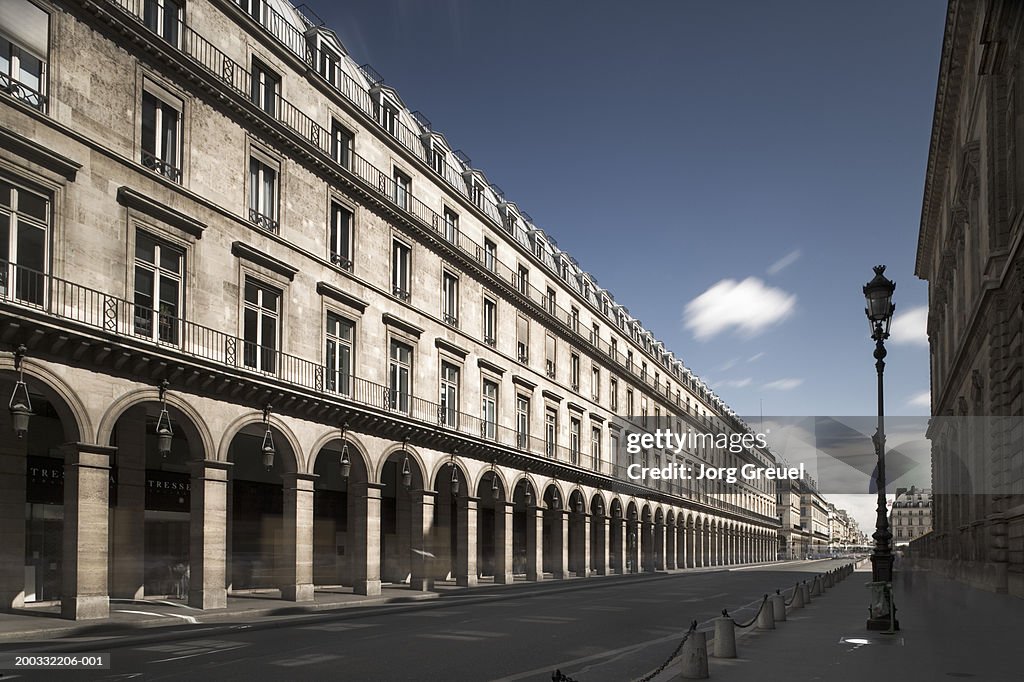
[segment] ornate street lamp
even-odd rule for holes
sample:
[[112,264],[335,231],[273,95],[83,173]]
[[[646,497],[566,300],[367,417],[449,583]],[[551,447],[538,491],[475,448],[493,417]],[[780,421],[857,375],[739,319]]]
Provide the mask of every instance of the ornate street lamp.
[[561,504],[557,488],[552,490],[551,510],[559,510],[561,505]]
[[347,423],[343,423],[341,427],[341,433],[342,447],[340,459],[340,474],[343,479],[348,479],[351,471],[351,464],[346,437],[347,427]]
[[458,475],[458,469],[456,465],[456,459],[457,449],[452,451],[450,463],[452,469],[450,482],[451,486],[451,493],[453,497],[457,497],[460,489],[460,483]]
[[498,483],[498,479],[494,464],[492,461],[491,473],[492,477],[491,491],[493,500],[498,501],[500,498],[500,488]]
[[166,458],[170,454],[171,450],[173,431],[169,415],[166,406],[166,392],[169,385],[169,381],[163,380],[159,387],[159,399],[161,404],[161,408],[156,426],[157,442],[157,449],[162,458]]
[[892,535],[889,524],[886,503],[884,404],[883,380],[886,352],[884,342],[888,337],[893,314],[895,309],[891,299],[896,285],[884,276],[885,265],[874,266],[875,277],[863,287],[871,337],[875,342],[874,358],[876,359],[878,420],[876,432],[872,438],[878,461],[876,471],[877,503],[876,514],[876,529],[872,536],[876,542],[871,556],[872,572],[872,581],[868,586],[873,591],[867,624],[868,630],[898,630],[892,593],[893,559],[891,548]]
[[15,384],[9,403],[9,409],[12,420],[12,426],[17,438],[22,439],[27,432],[32,410],[31,400],[23,376],[24,371],[23,360],[27,352],[26,346],[20,344],[14,352],[14,361],[15,369],[18,373],[18,378]]
[[412,476],[411,467],[408,454],[408,438],[403,439],[403,451],[405,454],[402,465],[401,472],[401,477],[402,485],[407,489],[411,487],[412,481]]
[[532,491],[529,482],[527,482],[525,487],[524,496],[524,504],[529,507],[532,503]]
[[267,404],[263,411],[263,421],[266,428],[261,448],[263,465],[268,472],[272,469],[276,452],[274,445],[269,419],[272,408],[271,404]]

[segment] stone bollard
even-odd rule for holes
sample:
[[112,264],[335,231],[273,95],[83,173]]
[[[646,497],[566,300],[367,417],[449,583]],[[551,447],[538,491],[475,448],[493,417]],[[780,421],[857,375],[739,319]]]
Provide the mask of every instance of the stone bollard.
[[810,586],[810,595],[813,597],[821,596],[822,592],[821,583],[820,577],[816,577],[812,582]]
[[775,595],[770,596],[769,600],[773,613],[773,617],[776,622],[786,621],[786,611],[785,598],[777,591]]
[[709,678],[708,667],[706,633],[698,631],[692,631],[687,638],[680,653],[681,663],[681,679],[705,679]]
[[802,598],[804,605],[808,604],[812,602],[810,587],[805,580],[801,585]]
[[731,617],[724,615],[714,619],[715,631],[713,650],[714,656],[718,658],[734,658],[737,656],[735,636],[735,623]]
[[791,605],[794,609],[798,608],[802,608],[804,605],[804,599],[803,588],[799,583],[794,586],[794,592]]
[[757,628],[763,630],[768,630],[775,629],[775,624],[772,604],[769,602],[765,602],[759,612],[756,621]]
[[823,588],[827,589],[833,587],[833,583],[832,576],[831,572],[826,572],[822,581]]

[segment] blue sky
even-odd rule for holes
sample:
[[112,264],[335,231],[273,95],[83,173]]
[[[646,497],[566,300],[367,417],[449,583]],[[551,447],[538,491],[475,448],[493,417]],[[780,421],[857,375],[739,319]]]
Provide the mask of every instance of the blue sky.
[[886,370],[887,413],[927,415],[928,355],[924,332],[926,285],[912,276],[945,11],[944,1],[811,2],[620,2],[348,0],[343,3],[307,2],[342,38],[356,62],[370,64],[460,150],[623,303],[742,415],[797,415],[869,415],[875,411],[875,376],[861,290],[875,264],[885,263],[896,288],[897,314]]

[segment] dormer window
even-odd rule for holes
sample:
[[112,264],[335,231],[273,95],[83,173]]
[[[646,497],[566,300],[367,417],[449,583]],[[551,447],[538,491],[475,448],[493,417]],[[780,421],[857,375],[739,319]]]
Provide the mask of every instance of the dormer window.
[[380,108],[380,123],[385,130],[393,136],[397,137],[398,131],[398,109],[393,103],[383,99]]
[[475,180],[470,182],[470,188],[471,198],[474,204],[480,208],[483,208],[483,203],[484,195],[482,185]]
[[445,151],[437,146],[434,146],[431,151],[431,166],[435,172],[443,177],[445,176],[446,159],[445,158]]
[[338,82],[338,77],[340,69],[341,57],[332,50],[324,47],[322,43],[319,46],[317,60],[317,71],[323,78],[333,85],[337,86]]
[[506,214],[505,221],[505,229],[510,233],[514,234],[517,226],[517,219],[515,215],[510,212]]

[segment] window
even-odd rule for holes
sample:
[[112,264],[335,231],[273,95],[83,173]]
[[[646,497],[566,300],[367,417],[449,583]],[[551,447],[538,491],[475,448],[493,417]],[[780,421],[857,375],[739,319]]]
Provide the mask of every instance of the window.
[[458,391],[459,387],[459,367],[447,362],[441,362],[440,391],[440,407],[439,416],[441,425],[453,428],[458,428],[457,416],[459,409]]
[[618,381],[616,377],[610,377],[609,382],[610,401],[609,406],[611,410],[616,411],[618,410]]
[[6,0],[3,4],[3,30],[0,36],[0,92],[6,93],[36,109],[44,112],[46,105],[45,89],[46,75],[46,59],[48,52],[48,15],[28,0]]
[[345,270],[351,270],[353,265],[352,256],[352,238],[353,213],[349,208],[333,200],[330,206],[330,230],[329,237],[330,259],[331,263]]
[[495,242],[485,238],[483,249],[483,262],[486,269],[493,272],[496,271],[496,264],[497,260],[496,256],[497,252],[497,246]]
[[619,439],[617,435],[609,435],[609,444],[610,456],[613,457],[617,456],[618,450]]
[[545,452],[548,457],[554,457],[557,443],[557,412],[556,408],[550,406],[545,408]]
[[473,203],[478,207],[483,208],[484,198],[484,192],[481,184],[474,179],[471,183],[471,198]]
[[431,147],[430,164],[433,170],[439,175],[446,178],[445,170],[447,165],[445,155],[446,154],[444,149],[438,146]]
[[517,357],[519,362],[523,363],[527,363],[529,359],[529,320],[520,314],[517,318]]
[[556,373],[556,343],[555,338],[549,334],[545,336],[545,372],[548,378],[555,379]]
[[529,281],[529,270],[524,265],[518,266],[517,287],[520,292],[525,295],[529,295],[530,284]]
[[495,301],[485,297],[483,301],[483,339],[486,344],[493,347],[496,345],[496,323],[497,305]]
[[483,381],[482,394],[482,402],[481,415],[482,419],[481,430],[481,436],[492,440],[496,438],[497,414],[498,384],[492,381],[486,379]]
[[410,247],[403,243],[395,240],[392,249],[392,282],[393,294],[400,299],[407,300],[410,296],[410,283],[411,251]]
[[253,156],[250,160],[249,176],[250,188],[249,211],[249,220],[259,227],[275,234],[279,232],[278,211],[278,174],[277,169]]
[[354,135],[349,129],[342,125],[337,120],[332,120],[331,135],[331,155],[334,161],[346,168],[351,168],[351,156],[353,152],[354,140]]
[[443,210],[444,238],[452,244],[458,244],[459,217],[457,213],[446,207]]
[[455,327],[458,327],[458,277],[446,271],[442,275],[442,318],[445,323]]
[[592,429],[591,448],[592,466],[595,470],[600,470],[602,461],[601,456],[601,441],[602,431],[600,427],[594,426]]
[[633,350],[627,350],[627,368],[631,373],[633,370]]
[[600,368],[596,365],[592,367],[592,377],[591,382],[592,394],[592,398],[595,402],[600,400]]
[[151,30],[173,45],[178,46],[179,26],[181,19],[182,8],[177,0],[143,0],[143,23]]
[[280,95],[280,77],[257,59],[253,59],[251,78],[251,97],[253,102],[264,111],[272,116],[277,115],[277,101]]
[[557,303],[556,300],[556,293],[554,289],[550,287],[546,288],[545,307],[550,314],[555,315]]
[[633,419],[635,415],[634,408],[634,396],[632,388],[626,388],[626,411],[628,418]]
[[647,368],[647,363],[642,361],[641,366],[641,379],[646,382],[648,373]]
[[580,419],[575,417],[570,417],[570,463],[578,466],[581,446],[580,440],[581,432],[580,434],[581,424]]
[[269,373],[276,372],[276,356],[278,345],[281,292],[246,276],[244,287],[244,316],[243,325],[244,347],[243,360],[245,366]]
[[50,219],[50,201],[48,197],[0,179],[0,296],[6,298],[13,297],[19,301],[41,305],[45,297],[45,274],[48,260],[47,247],[48,241],[47,232]]
[[381,102],[380,111],[380,123],[385,130],[393,136],[398,136],[398,110],[396,106],[386,100]]
[[571,390],[578,392],[580,387],[580,356],[576,353],[571,353],[570,372]]
[[161,174],[175,182],[180,182],[181,178],[180,162],[181,138],[181,101],[173,103],[166,101],[147,90],[142,93],[142,105],[141,164]]
[[516,422],[517,446],[524,449],[528,447],[530,418],[530,399],[523,395],[517,395],[516,406]]
[[327,316],[326,342],[326,387],[328,391],[335,392],[345,395],[350,395],[350,380],[352,368],[352,361],[354,337],[354,323],[330,311]]
[[600,327],[597,323],[593,323],[590,337],[590,341],[592,345],[599,347],[600,343]]
[[340,67],[340,58],[334,51],[327,48],[321,43],[318,48],[317,63],[317,72],[326,80],[333,85],[338,86],[338,75]]
[[579,334],[579,310],[576,306],[571,307],[570,320],[570,324],[571,328],[575,333]]
[[393,340],[390,345],[389,376],[389,398],[388,402],[390,409],[403,412],[408,412],[410,403],[412,350],[411,346]]
[[395,168],[393,175],[394,185],[394,200],[397,205],[403,209],[409,210],[409,196],[411,185],[411,178]]
[[136,236],[135,257],[134,334],[156,341],[174,344],[179,342],[179,319],[181,314],[182,282],[184,255],[182,251],[143,232],[138,232]]

